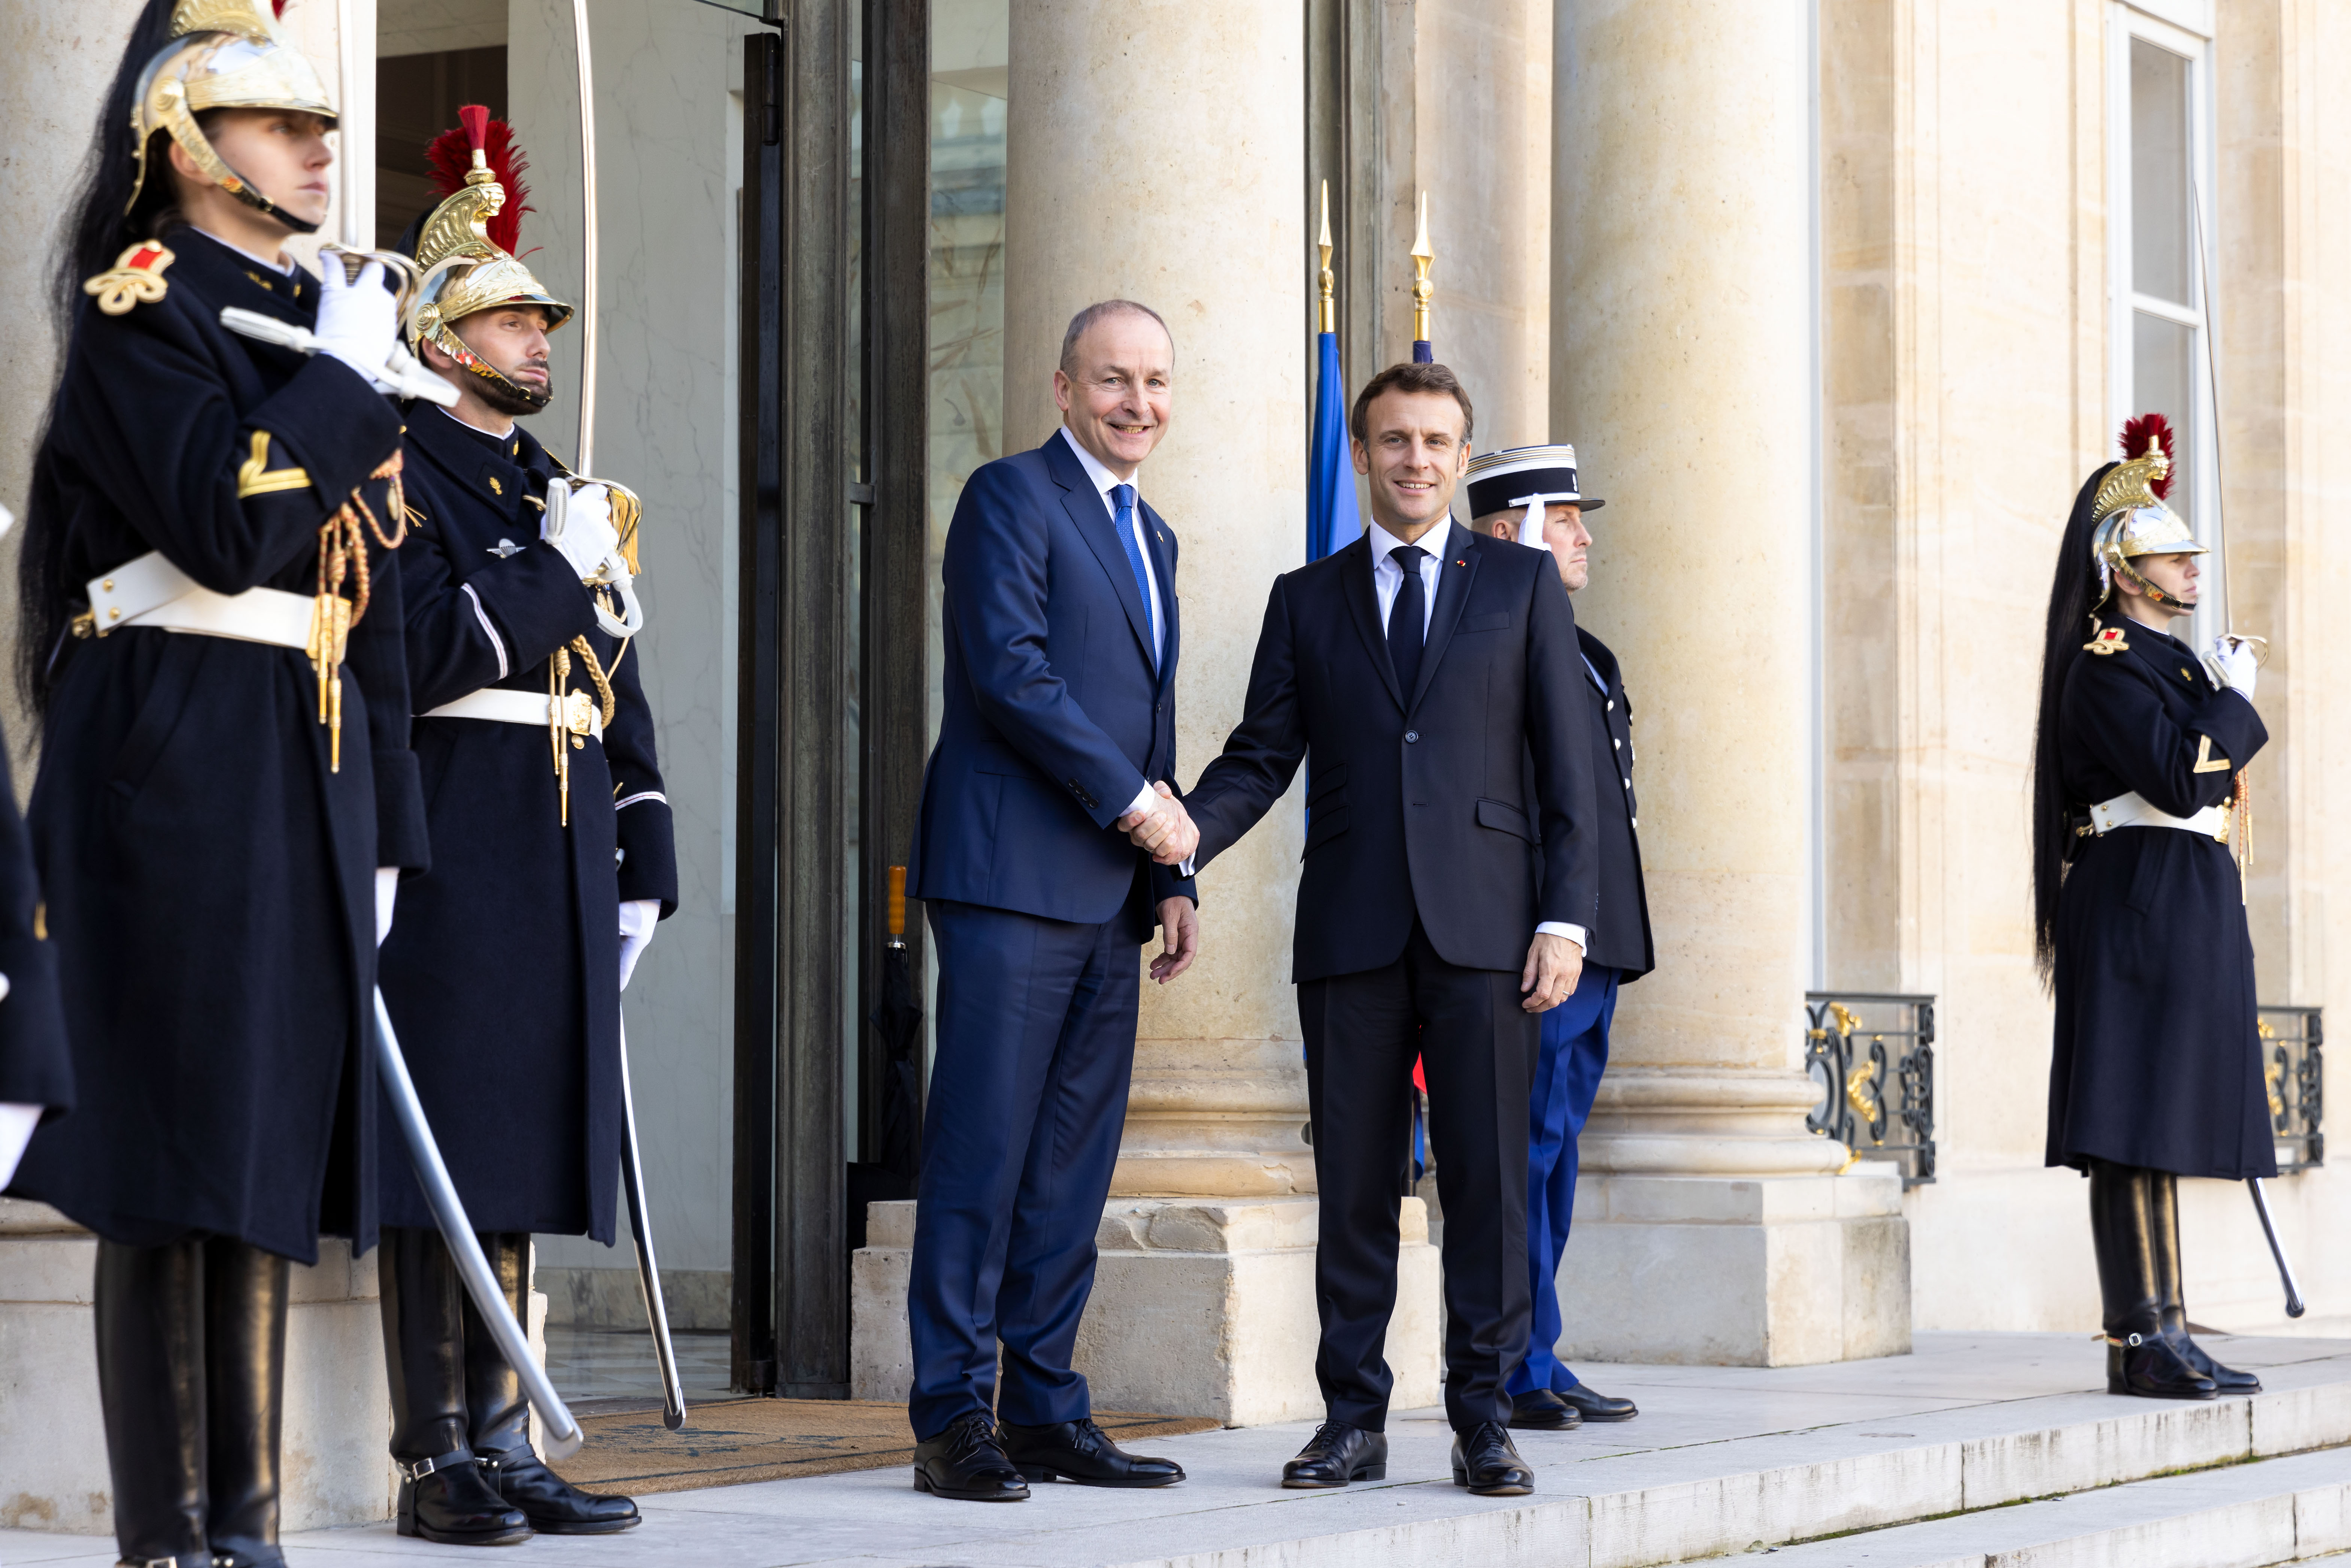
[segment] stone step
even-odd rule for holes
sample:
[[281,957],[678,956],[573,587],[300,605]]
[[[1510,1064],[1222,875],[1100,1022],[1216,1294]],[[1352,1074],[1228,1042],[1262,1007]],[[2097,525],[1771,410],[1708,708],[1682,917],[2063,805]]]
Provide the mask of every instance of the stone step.
[[1776,1568],[2259,1568],[2315,1561],[2351,1562],[2351,1465],[2338,1449],[2158,1479],[1780,1549]]

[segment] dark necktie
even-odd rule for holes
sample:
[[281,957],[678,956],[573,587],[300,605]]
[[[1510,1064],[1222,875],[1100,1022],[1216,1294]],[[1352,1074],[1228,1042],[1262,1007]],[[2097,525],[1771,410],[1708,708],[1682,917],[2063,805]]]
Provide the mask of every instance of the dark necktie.
[[1151,633],[1151,656],[1155,671],[1159,662],[1159,615],[1151,583],[1135,535],[1134,524],[1135,486],[1118,483],[1110,491],[1115,507],[1114,525],[1146,610],[1146,619]]
[[1402,570],[1402,580],[1394,601],[1387,626],[1387,644],[1392,665],[1405,704],[1410,705],[1416,689],[1424,646],[1426,614],[1425,589],[1418,564],[1428,553],[1417,546],[1405,545],[1390,551],[1390,558]]

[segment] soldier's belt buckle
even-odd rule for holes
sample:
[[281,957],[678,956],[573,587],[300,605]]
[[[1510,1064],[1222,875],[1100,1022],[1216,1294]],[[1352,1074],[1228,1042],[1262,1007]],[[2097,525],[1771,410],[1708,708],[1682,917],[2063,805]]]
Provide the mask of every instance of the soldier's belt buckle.
[[576,692],[566,695],[563,700],[563,726],[573,736],[586,737],[594,734],[594,723],[597,711],[592,698],[586,693]]

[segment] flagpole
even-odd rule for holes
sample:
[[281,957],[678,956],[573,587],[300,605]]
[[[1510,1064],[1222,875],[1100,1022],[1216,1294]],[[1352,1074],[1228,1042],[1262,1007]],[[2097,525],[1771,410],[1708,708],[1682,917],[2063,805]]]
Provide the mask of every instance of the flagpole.
[[588,0],[572,0],[580,110],[583,243],[582,255],[583,275],[580,311],[581,362],[579,399],[579,432],[576,449],[577,472],[592,476],[596,402],[598,330],[598,225],[595,119]]
[[1430,274],[1435,254],[1428,236],[1426,192],[1420,193],[1417,231],[1411,256],[1416,274],[1412,288],[1416,338],[1413,346],[1413,361],[1422,363],[1434,362],[1430,324],[1434,287]]

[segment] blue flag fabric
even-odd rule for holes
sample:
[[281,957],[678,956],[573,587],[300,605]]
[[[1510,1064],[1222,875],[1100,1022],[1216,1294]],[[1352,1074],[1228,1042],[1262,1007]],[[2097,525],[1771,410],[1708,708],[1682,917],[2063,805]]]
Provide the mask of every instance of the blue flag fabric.
[[1320,364],[1309,460],[1307,559],[1318,559],[1345,546],[1362,533],[1346,424],[1347,402],[1334,332],[1319,334]]

